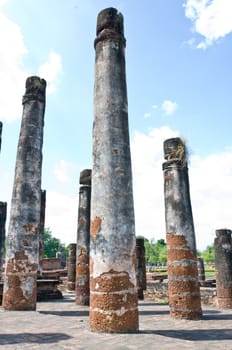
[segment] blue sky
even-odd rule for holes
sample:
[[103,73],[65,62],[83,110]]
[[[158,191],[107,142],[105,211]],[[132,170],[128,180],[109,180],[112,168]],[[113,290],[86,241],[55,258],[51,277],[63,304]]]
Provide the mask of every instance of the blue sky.
[[46,227],[50,227],[52,234],[66,244],[75,242],[78,210],[79,174],[81,170],[92,166],[92,138],[94,67],[95,54],[93,46],[97,14],[106,7],[116,7],[124,15],[125,35],[127,40],[126,64],[130,133],[133,172],[136,233],[153,239],[165,238],[162,166],[163,158],[163,141],[169,137],[180,136],[186,140],[190,151],[189,170],[192,205],[198,249],[202,249],[213,242],[216,229],[232,227],[231,205],[232,201],[231,79],[232,0],[147,0],[142,1],[125,0],[117,1],[97,0],[48,0],[0,0],[0,119],[3,123],[2,146],[0,158],[1,181],[0,185],[1,201],[8,201],[8,220],[9,215],[15,163],[22,111],[21,98],[25,91],[25,79],[31,75],[38,75],[48,81],[43,153],[42,187],[47,193]]

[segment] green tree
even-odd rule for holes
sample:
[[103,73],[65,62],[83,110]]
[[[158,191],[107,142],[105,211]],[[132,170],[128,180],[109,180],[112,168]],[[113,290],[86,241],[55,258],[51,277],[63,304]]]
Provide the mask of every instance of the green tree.
[[213,245],[208,245],[204,251],[200,253],[202,254],[201,255],[206,263],[210,263],[214,261],[215,259],[215,254],[214,245],[212,244]]
[[151,239],[150,241],[146,238],[142,236],[138,236],[144,238],[145,251],[145,255],[146,261],[148,264],[155,264],[159,262],[160,263],[166,263],[167,259],[166,246],[165,240],[163,239],[159,239],[156,243],[154,239]]
[[51,258],[56,257],[56,253],[59,251],[66,255],[67,255],[67,249],[64,244],[62,244],[60,240],[52,236],[52,234],[49,228],[45,228],[43,238],[43,257],[46,258]]

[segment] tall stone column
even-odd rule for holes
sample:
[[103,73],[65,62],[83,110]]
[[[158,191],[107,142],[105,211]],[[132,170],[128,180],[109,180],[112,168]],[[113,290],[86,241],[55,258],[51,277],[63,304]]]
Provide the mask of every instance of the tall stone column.
[[131,161],[129,138],[126,82],[125,67],[125,42],[123,26],[123,15],[113,8],[108,8],[99,13],[97,21],[97,36],[95,40],[96,57],[95,63],[94,113],[93,136],[93,158],[92,181],[91,209],[90,246],[90,327],[92,331],[105,332],[125,332],[138,330],[138,300],[136,282],[136,249],[134,215],[132,182]]
[[38,267],[39,250],[40,216],[41,194],[42,147],[45,105],[45,97],[46,81],[37,77],[29,77],[26,82],[26,92],[23,98],[23,113],[17,153],[15,172],[8,233],[6,272],[4,284],[3,299],[3,305],[6,310],[36,310],[37,271]]
[[0,202],[0,281],[2,278],[3,265],[5,246],[5,228],[7,213],[7,203],[5,202]]
[[215,250],[215,259],[216,281],[217,297],[218,307],[223,308],[232,308],[232,236],[231,238],[232,231],[227,229],[216,230],[216,237],[214,242]]
[[164,157],[167,161],[163,163],[164,181],[165,215],[166,226],[168,269],[168,281],[169,297],[170,315],[175,318],[191,319],[195,320],[201,318],[202,314],[201,305],[200,290],[198,277],[195,236],[190,196],[186,150],[184,142],[179,138],[174,138],[164,141]]
[[78,219],[77,240],[76,263],[76,303],[82,305],[89,305],[90,288],[89,287],[89,256],[90,234],[90,216],[91,194],[91,169],[85,169],[80,173],[80,177],[79,184],[80,182],[79,199]]
[[38,273],[41,278],[42,275],[42,267],[43,249],[43,240],[45,223],[45,219],[46,203],[46,192],[45,190],[41,190],[41,198],[40,217],[40,224],[39,243],[39,258]]
[[138,279],[138,299],[143,301],[144,297],[143,291],[146,290],[146,266],[145,253],[144,238],[136,238],[136,253],[137,259]]
[[204,260],[202,257],[198,257],[197,260],[198,275],[199,281],[200,283],[204,283],[205,279],[205,275]]
[[67,282],[68,290],[73,291],[75,290],[76,271],[76,244],[74,243],[70,244],[69,244],[68,248],[69,250],[67,266]]

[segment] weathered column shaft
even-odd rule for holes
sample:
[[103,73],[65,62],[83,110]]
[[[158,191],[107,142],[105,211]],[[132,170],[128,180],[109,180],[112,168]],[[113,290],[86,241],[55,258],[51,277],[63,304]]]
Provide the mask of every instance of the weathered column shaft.
[[5,232],[6,232],[5,228],[7,213],[7,203],[5,202],[0,202],[0,281],[2,277],[3,268],[3,264],[5,247],[5,236],[6,238]]
[[164,141],[164,157],[167,161],[163,163],[164,181],[165,211],[166,232],[174,232],[185,236],[188,246],[196,257],[196,246],[194,225],[191,204],[189,183],[188,170],[186,155],[186,148],[184,142],[179,138],[174,138]]
[[232,239],[231,237],[232,231],[227,229],[216,230],[216,237],[214,242],[215,250],[215,259],[216,281],[217,297],[218,307],[223,308],[232,308]]
[[202,317],[200,290],[198,279],[195,236],[190,197],[189,187],[188,172],[185,146],[183,142],[179,137],[173,139],[169,139],[164,142],[164,156],[167,162],[163,163],[164,180],[165,216],[166,226],[168,269],[168,281],[169,297],[170,315],[175,318],[192,319],[198,319]]
[[202,283],[205,281],[205,275],[204,260],[202,257],[198,257],[197,259],[197,263],[198,273],[199,282]]
[[21,127],[18,145],[16,164],[10,215],[8,234],[6,273],[4,284],[3,301],[4,308],[10,310],[34,310],[36,307],[36,297],[37,275],[39,251],[40,215],[41,197],[41,192],[42,148],[45,105],[45,94],[46,84],[45,80],[35,77],[29,77],[26,82],[26,92],[23,98],[23,111]]
[[142,238],[136,238],[136,255],[137,259],[138,279],[138,296],[139,300],[143,300],[144,298],[144,296],[143,291],[146,290],[146,267],[145,252],[144,239]]
[[76,272],[76,245],[77,244],[73,243],[68,245],[70,246],[68,247],[69,251],[67,267],[67,284],[68,290],[75,290]]
[[91,209],[90,246],[90,326],[92,331],[107,332],[123,332],[134,331],[138,329],[138,300],[136,282],[136,249],[134,215],[132,183],[131,161],[129,139],[126,83],[125,70],[125,41],[123,27],[123,17],[116,9],[108,8],[99,13],[97,24],[97,37],[95,41],[96,56],[95,67],[94,112],[93,139],[93,158],[92,181]]
[[89,285],[89,256],[90,234],[90,216],[91,194],[91,169],[86,169],[81,172],[80,177],[79,203],[78,214],[77,244],[76,259],[76,303],[82,305],[89,305],[90,290]]
[[40,217],[40,224],[39,243],[39,261],[38,272],[41,277],[42,275],[42,267],[43,249],[43,240],[45,223],[45,219],[46,203],[46,192],[45,190],[41,190],[41,198]]

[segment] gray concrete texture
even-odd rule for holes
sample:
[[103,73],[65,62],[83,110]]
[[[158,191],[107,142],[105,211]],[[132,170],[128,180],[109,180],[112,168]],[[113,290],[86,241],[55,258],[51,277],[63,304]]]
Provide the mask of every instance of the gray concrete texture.
[[90,350],[131,350],[150,349],[175,350],[180,349],[185,350],[232,350],[232,310],[224,309],[220,310],[215,307],[204,307],[203,319],[199,321],[181,320],[174,319],[169,316],[169,309],[168,305],[162,304],[156,304],[150,301],[139,301],[139,315],[140,331],[137,333],[114,334],[110,333],[94,333],[89,330],[89,308],[85,306],[76,305],[75,300],[75,293],[68,293],[61,301],[45,302],[37,302],[37,311],[7,311],[0,307],[0,348],[6,350],[37,350],[69,350],[67,349]]

